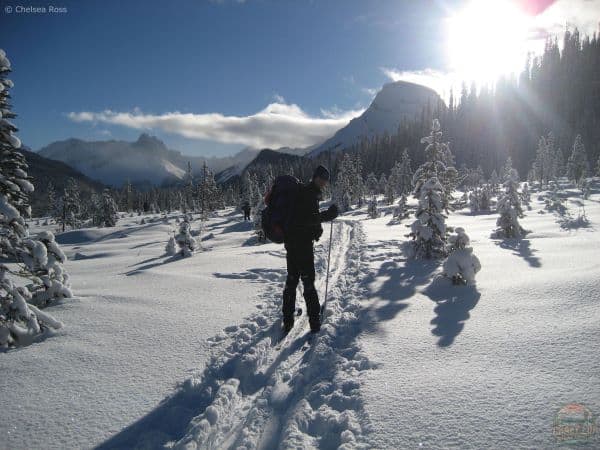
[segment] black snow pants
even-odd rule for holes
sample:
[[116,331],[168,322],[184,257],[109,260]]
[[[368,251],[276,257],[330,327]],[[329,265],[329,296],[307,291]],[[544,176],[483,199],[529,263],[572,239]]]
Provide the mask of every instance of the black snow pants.
[[320,306],[317,292],[314,285],[315,279],[315,274],[313,244],[312,240],[289,243],[285,243],[285,247],[287,252],[286,258],[287,266],[287,277],[283,295],[283,319],[289,321],[293,320],[295,310],[296,290],[301,278],[304,289],[303,293],[306,304],[307,314],[312,325],[313,322],[318,323],[319,319]]

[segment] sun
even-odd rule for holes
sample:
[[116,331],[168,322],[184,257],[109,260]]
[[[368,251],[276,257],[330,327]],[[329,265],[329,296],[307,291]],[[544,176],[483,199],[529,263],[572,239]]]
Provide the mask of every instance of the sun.
[[447,55],[450,68],[458,78],[467,81],[474,81],[481,84],[493,82],[500,76],[519,72],[524,66],[527,38],[527,15],[512,2],[508,0],[489,1],[481,0],[474,0],[467,4],[465,8],[449,17],[447,25]]

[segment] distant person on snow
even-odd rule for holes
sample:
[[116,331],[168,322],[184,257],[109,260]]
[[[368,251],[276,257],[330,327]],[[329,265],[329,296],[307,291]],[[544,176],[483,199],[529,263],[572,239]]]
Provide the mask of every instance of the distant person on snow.
[[249,202],[245,202],[242,206],[242,209],[244,213],[244,221],[248,221],[252,219],[250,219],[251,208]]
[[304,294],[311,331],[317,333],[320,329],[320,307],[318,295],[314,285],[315,275],[313,241],[318,241],[323,232],[321,222],[334,220],[338,214],[338,208],[334,203],[325,211],[319,211],[319,202],[322,197],[322,189],[328,184],[330,177],[329,171],[324,166],[320,166],[315,169],[311,182],[300,186],[292,209],[289,226],[284,237],[284,242],[286,251],[287,277],[283,297],[283,323],[284,331],[288,332],[294,325],[294,318],[296,294],[296,288],[301,278],[304,288]]

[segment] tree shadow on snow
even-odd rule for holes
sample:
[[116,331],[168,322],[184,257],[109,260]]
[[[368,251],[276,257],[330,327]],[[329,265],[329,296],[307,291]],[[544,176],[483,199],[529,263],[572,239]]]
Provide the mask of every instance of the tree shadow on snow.
[[[127,276],[138,275],[149,269],[182,259],[182,257],[179,253],[175,255],[168,257],[162,256],[149,259],[138,264],[142,264],[148,261],[149,263],[124,273]],[[150,263],[153,260],[161,260],[154,263]]]
[[223,228],[222,233],[239,232],[252,231],[254,228],[254,223],[251,221],[239,221],[241,222],[236,222]]
[[373,295],[382,298],[371,307],[361,310],[363,328],[369,331],[377,331],[379,323],[391,320],[409,305],[404,301],[416,294],[417,288],[430,282],[432,275],[439,266],[439,262],[432,260],[407,259],[403,265],[395,261],[384,262],[376,273],[371,273],[366,280],[367,285],[381,278],[386,279],[379,289]]
[[496,243],[503,249],[513,250],[513,254],[521,257],[532,267],[538,268],[541,267],[541,261],[539,257],[533,255],[538,251],[531,248],[531,242],[527,239],[505,239]]
[[434,327],[431,332],[439,338],[437,345],[441,347],[447,347],[453,344],[456,337],[462,332],[465,323],[470,317],[469,313],[477,304],[480,298],[480,294],[477,290],[475,286],[470,285],[464,286],[458,286],[452,285],[451,281],[442,277],[438,277],[422,292],[437,304],[433,311],[436,315],[430,322]]

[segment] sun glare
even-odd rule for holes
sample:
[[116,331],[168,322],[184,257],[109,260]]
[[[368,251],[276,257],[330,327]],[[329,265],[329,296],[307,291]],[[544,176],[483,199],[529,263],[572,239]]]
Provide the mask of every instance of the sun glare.
[[527,26],[527,16],[510,1],[486,1],[480,0],[469,3],[465,8],[449,18],[448,23],[448,42],[447,49],[450,68],[460,79],[480,83],[491,83],[503,74],[515,73],[523,69],[526,50]]

